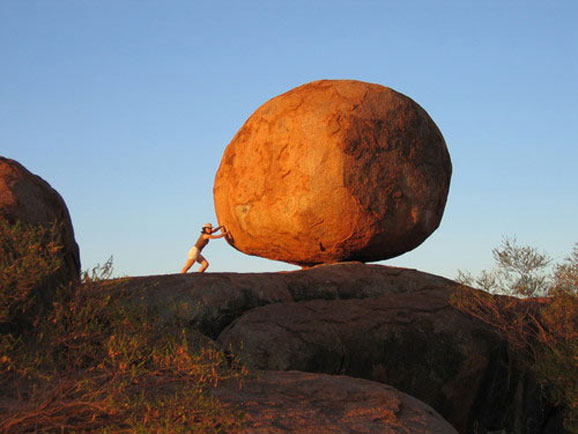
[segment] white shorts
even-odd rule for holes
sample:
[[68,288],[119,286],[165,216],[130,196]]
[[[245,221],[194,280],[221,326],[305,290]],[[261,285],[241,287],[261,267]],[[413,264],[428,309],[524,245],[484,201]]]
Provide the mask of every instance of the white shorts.
[[197,247],[193,246],[189,251],[188,255],[188,259],[198,263],[202,263],[202,261],[206,261],[206,260]]

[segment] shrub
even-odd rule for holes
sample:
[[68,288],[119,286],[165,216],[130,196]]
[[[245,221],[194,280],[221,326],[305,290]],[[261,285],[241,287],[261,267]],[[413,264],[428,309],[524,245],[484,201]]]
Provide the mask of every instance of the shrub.
[[62,248],[59,242],[55,224],[48,228],[40,225],[31,225],[18,222],[11,224],[5,219],[0,217],[0,324],[6,325],[20,319],[24,316],[38,315],[38,312],[32,313],[41,307],[42,301],[42,291],[54,291],[54,282],[52,277],[62,265],[62,258],[58,253]]
[[[504,336],[530,370],[549,392],[552,401],[566,409],[565,425],[568,432],[578,433],[578,243],[574,248],[572,254],[561,263],[556,265],[551,274],[545,274],[544,270],[549,263],[549,258],[532,247],[521,247],[514,243],[508,242],[493,252],[499,266],[491,272],[484,272],[477,278],[461,271],[458,280],[465,284],[480,284],[487,291],[500,290],[518,297],[493,296],[485,292],[470,289],[465,286],[452,297],[452,302],[457,308],[490,324]],[[548,294],[548,298],[527,298],[529,295]],[[501,287],[507,283],[510,287]]]
[[504,238],[500,246],[492,250],[496,265],[491,271],[484,270],[475,278],[471,273],[458,270],[457,281],[463,284],[480,288],[488,292],[494,293],[527,297],[547,294],[551,284],[551,277],[549,271],[551,259],[547,254],[539,251],[535,248],[530,246],[519,246],[515,238]]

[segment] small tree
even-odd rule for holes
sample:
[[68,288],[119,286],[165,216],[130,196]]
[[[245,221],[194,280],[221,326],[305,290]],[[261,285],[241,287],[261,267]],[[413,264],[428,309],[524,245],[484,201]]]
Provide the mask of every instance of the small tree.
[[574,247],[572,253],[561,263],[556,266],[552,291],[555,295],[564,293],[578,295],[578,242]]
[[504,238],[500,246],[491,250],[496,264],[495,269],[488,271],[484,269],[478,277],[474,277],[471,273],[458,270],[457,281],[465,285],[477,287],[491,293],[520,296],[524,297],[546,295],[551,287],[552,281],[549,271],[551,259],[546,253],[539,252],[536,248],[529,246],[519,246],[515,238]]
[[517,245],[515,240],[505,239],[500,247],[492,250],[498,266],[491,271],[484,271],[476,278],[470,273],[460,271],[457,280],[464,285],[477,286],[488,292],[525,297],[541,295],[550,296],[536,301],[494,296],[465,287],[452,297],[452,304],[461,310],[491,325],[506,339],[536,377],[547,388],[553,401],[566,409],[565,425],[568,432],[578,433],[578,242],[574,247],[572,254],[559,264],[549,273],[550,258],[533,247]]

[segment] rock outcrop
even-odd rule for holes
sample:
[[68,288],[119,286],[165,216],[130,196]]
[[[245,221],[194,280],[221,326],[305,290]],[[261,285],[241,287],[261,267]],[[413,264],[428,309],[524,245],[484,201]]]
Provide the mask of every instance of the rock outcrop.
[[0,156],[0,217],[11,223],[18,221],[29,224],[41,225],[47,228],[53,224],[57,224],[57,231],[63,247],[61,253],[64,258],[63,282],[78,281],[80,276],[80,262],[79,249],[74,237],[74,231],[66,204],[58,192],[51,187],[48,183],[38,176],[33,174],[18,162]]
[[234,405],[244,412],[246,425],[242,433],[301,433],[305,434],[344,433],[390,433],[457,434],[456,430],[429,406],[420,401],[389,386],[370,381],[342,376],[333,376],[300,372],[280,372],[270,371],[260,373],[244,382],[241,388],[233,381],[222,384],[214,391],[214,395],[223,402]]
[[245,253],[304,266],[343,261],[376,261],[397,256],[418,246],[438,227],[444,210],[451,176],[451,161],[442,135],[428,114],[413,100],[391,89],[379,85],[349,80],[323,80],[300,86],[265,103],[247,120],[226,149],[216,176],[214,188],[215,207],[219,222],[229,230],[228,243]]
[[[248,274],[226,273],[155,276],[122,279],[112,295],[118,304],[146,306],[166,321],[190,324],[217,341],[226,350],[233,349],[251,368],[276,371],[293,370],[357,377],[390,385],[428,404],[462,433],[511,432],[530,434],[555,434],[560,427],[560,413],[517,358],[509,352],[507,342],[490,326],[454,308],[450,301],[451,294],[464,289],[451,280],[414,270],[356,263],[321,266],[289,273],[262,273]],[[105,292],[109,284],[95,290]],[[271,414],[264,403],[263,412]],[[272,420],[283,417],[271,415]]]
[[[515,364],[508,353],[506,344],[492,329],[452,307],[448,300],[450,293],[449,288],[393,294],[373,299],[325,300],[273,304],[251,310],[237,320],[218,337],[222,348],[230,348],[253,368],[271,370],[294,370],[360,377],[391,385],[429,404],[461,432],[470,432],[474,423],[500,426],[505,410],[524,414],[525,423],[536,423],[532,406],[525,410],[526,403],[515,403],[514,396],[524,378],[516,373]],[[501,412],[489,412],[499,403]]]
[[[10,235],[15,228],[16,239],[26,242],[31,241],[21,236],[25,233],[43,234],[40,241],[47,249],[52,245],[60,245],[58,251],[51,252],[49,260],[55,260],[54,269],[44,270],[40,275],[36,269],[25,270],[28,283],[15,288],[8,279],[7,288],[2,288],[2,313],[0,317],[0,333],[18,333],[29,328],[30,323],[35,316],[42,315],[42,310],[51,305],[57,290],[63,285],[76,284],[80,281],[80,264],[79,249],[74,237],[73,228],[67,208],[61,196],[44,180],[30,172],[16,161],[0,157],[0,218],[3,228],[7,229]],[[7,242],[0,253],[11,255],[12,242]],[[33,253],[28,244],[22,244],[28,253]],[[18,265],[12,270],[17,270],[23,265]]]
[[206,335],[215,338],[233,321],[254,308],[270,304],[299,302],[309,300],[335,300],[377,298],[390,294],[455,287],[455,282],[438,276],[410,269],[353,263],[342,263],[286,273],[213,273],[135,277],[124,279],[113,287],[115,292],[114,297],[124,303],[144,303],[168,321],[178,321],[195,325]]

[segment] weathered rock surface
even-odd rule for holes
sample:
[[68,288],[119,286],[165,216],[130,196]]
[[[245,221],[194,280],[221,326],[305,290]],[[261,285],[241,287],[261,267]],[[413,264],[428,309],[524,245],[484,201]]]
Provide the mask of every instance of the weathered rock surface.
[[353,263],[343,263],[284,273],[215,273],[167,275],[126,278],[112,286],[105,282],[96,291],[108,291],[107,287],[114,288],[114,296],[119,302],[140,304],[145,303],[169,321],[178,321],[197,325],[202,332],[214,338],[234,320],[255,307],[276,303],[289,303],[307,300],[324,299],[328,300],[374,298],[389,294],[455,286],[455,282],[441,277],[410,269]]
[[454,308],[448,301],[454,286],[401,293],[391,293],[378,298],[339,300],[314,300],[295,303],[279,303],[253,309],[238,319],[220,335],[218,340],[224,348],[230,348],[252,367],[269,370],[294,370],[355,376],[389,384],[429,404],[461,432],[473,432],[475,425],[478,430],[516,426],[523,427],[519,432],[540,432],[550,406],[532,378],[526,375],[508,351],[506,342],[491,328]]
[[219,341],[225,349],[230,347],[253,368],[272,370],[295,370],[348,375],[370,379],[392,385],[431,405],[460,431],[464,431],[475,409],[474,404],[479,405],[481,382],[488,372],[490,364],[500,350],[500,341],[482,324],[471,320],[448,304],[447,291],[441,290],[392,295],[376,299],[327,301],[318,300],[289,304],[275,304],[251,310],[220,335]]
[[493,329],[480,321],[457,310],[449,302],[449,296],[460,287],[453,281],[414,270],[356,263],[323,266],[287,273],[258,273],[252,274],[220,273],[156,276],[123,279],[111,286],[106,281],[95,289],[103,294],[110,293],[118,303],[150,308],[166,321],[193,325],[219,342],[225,348],[233,347],[254,368],[269,370],[295,370],[360,377],[390,385],[430,405],[460,432],[481,434],[500,431],[529,434],[552,434],[561,432],[560,411],[547,401],[545,391],[537,386],[533,378],[508,351],[507,344]]
[[235,405],[246,414],[246,428],[241,432],[254,433],[355,433],[432,433],[447,434],[458,432],[430,407],[422,402],[389,386],[365,380],[341,376],[293,372],[266,372],[258,373],[256,378],[249,379],[240,390],[236,382],[221,383],[214,393],[221,401]]
[[[80,276],[80,264],[79,249],[74,237],[73,228],[66,204],[61,197],[46,181],[30,172],[16,161],[0,156],[0,218],[12,225],[19,221],[27,225],[41,226],[49,230],[50,234],[55,234],[63,248],[57,253],[62,259],[62,266],[46,277],[34,287],[27,290],[26,297],[32,303],[23,310],[11,304],[3,316],[1,325],[2,331],[6,327],[13,331],[26,327],[26,323],[34,313],[44,306],[50,305],[56,289],[62,284],[78,283]],[[46,244],[52,240],[52,235],[46,235]]]
[[57,191],[52,188],[48,183],[38,176],[33,174],[18,162],[0,156],[0,216],[12,223],[20,221],[30,224],[41,225],[48,227],[55,222],[58,226],[59,233],[63,247],[62,253],[65,263],[66,275],[69,280],[78,280],[80,273],[80,262],[79,249],[74,237],[74,232],[69,213],[64,201]]
[[228,243],[245,253],[305,266],[342,261],[375,261],[397,256],[418,246],[438,227],[444,210],[451,176],[451,161],[442,135],[428,114],[413,100],[391,89],[379,85],[349,80],[322,80],[300,86],[265,103],[249,118],[230,143],[223,156],[214,184],[215,207],[219,222],[229,230]]

